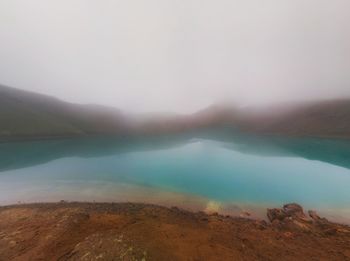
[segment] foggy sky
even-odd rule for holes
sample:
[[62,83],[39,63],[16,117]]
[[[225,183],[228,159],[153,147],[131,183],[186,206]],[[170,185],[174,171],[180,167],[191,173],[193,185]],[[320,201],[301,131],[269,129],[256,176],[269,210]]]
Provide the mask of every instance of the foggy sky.
[[103,104],[138,112],[161,111],[191,112],[221,100],[230,101],[244,105],[294,99],[314,99],[350,96],[350,0],[144,0],[30,0],[1,0],[0,5],[0,83],[15,87],[52,95],[71,102]]

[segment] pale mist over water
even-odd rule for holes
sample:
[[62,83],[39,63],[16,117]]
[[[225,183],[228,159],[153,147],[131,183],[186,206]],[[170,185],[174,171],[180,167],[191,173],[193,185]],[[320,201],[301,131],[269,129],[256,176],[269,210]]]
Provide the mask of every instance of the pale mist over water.
[[349,1],[303,0],[264,1],[254,0],[221,0],[217,1],[199,0],[174,1],[166,0],[94,1],[86,0],[68,1],[47,1],[43,0],[27,1],[13,0],[0,2],[0,82],[6,85],[56,96],[64,100],[80,103],[92,103],[113,106],[127,111],[138,112],[170,111],[184,113],[193,112],[218,101],[238,104],[242,106],[291,100],[348,97],[350,93],[350,30]]

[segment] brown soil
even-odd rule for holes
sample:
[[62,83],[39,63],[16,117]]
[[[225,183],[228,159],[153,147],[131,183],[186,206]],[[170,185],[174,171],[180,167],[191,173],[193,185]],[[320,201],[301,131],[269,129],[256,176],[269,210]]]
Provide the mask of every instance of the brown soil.
[[201,212],[195,213],[173,208],[167,208],[153,205],[124,203],[61,203],[19,205],[0,208],[0,260],[168,260],[325,260],[350,260],[350,227],[342,225],[331,223],[324,219],[315,219],[289,216],[281,218],[280,212],[274,209],[271,215],[279,216],[271,224],[263,221],[234,217],[223,216],[216,214],[208,215]]

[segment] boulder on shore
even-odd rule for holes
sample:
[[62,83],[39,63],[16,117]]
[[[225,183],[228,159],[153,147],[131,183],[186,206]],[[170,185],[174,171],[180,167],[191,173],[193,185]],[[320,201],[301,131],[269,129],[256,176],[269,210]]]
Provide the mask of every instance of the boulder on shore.
[[334,223],[329,221],[325,218],[319,216],[316,211],[312,210],[308,210],[308,218],[305,214],[302,207],[295,203],[289,203],[280,208],[267,209],[267,216],[270,221],[273,228],[279,230],[284,230],[290,232],[305,232],[310,233],[310,232],[324,235],[325,236],[333,236],[339,233],[344,234],[350,234],[350,230],[339,224]]
[[274,209],[267,209],[267,216],[270,222],[273,222],[275,220],[281,221],[286,217],[287,217],[285,212],[284,211],[284,210],[276,208],[272,208]]
[[317,221],[321,219],[319,215],[318,215],[316,211],[310,210],[309,209],[308,213],[311,218],[315,221]]
[[284,212],[285,212],[288,217],[301,218],[306,218],[306,216],[303,211],[303,209],[299,204],[293,203],[288,203],[290,204],[285,204],[283,207]]
[[280,208],[268,209],[267,212],[267,216],[271,223],[272,222],[275,220],[283,221],[284,219],[288,217],[302,219],[306,219],[306,217],[301,206],[295,203],[288,203],[290,204],[285,204],[282,209]]

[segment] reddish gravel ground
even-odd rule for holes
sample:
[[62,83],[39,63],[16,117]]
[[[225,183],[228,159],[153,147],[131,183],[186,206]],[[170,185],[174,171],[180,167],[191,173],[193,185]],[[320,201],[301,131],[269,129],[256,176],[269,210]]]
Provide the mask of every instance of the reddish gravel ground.
[[224,216],[216,214],[208,215],[202,212],[194,213],[175,208],[167,208],[153,205],[125,203],[69,203],[63,202],[7,206],[0,208],[0,260],[163,260],[317,260],[350,260],[350,227],[343,225],[331,223],[314,215],[314,219],[298,214],[284,215],[283,210],[274,210],[269,212],[270,223],[263,221]]

